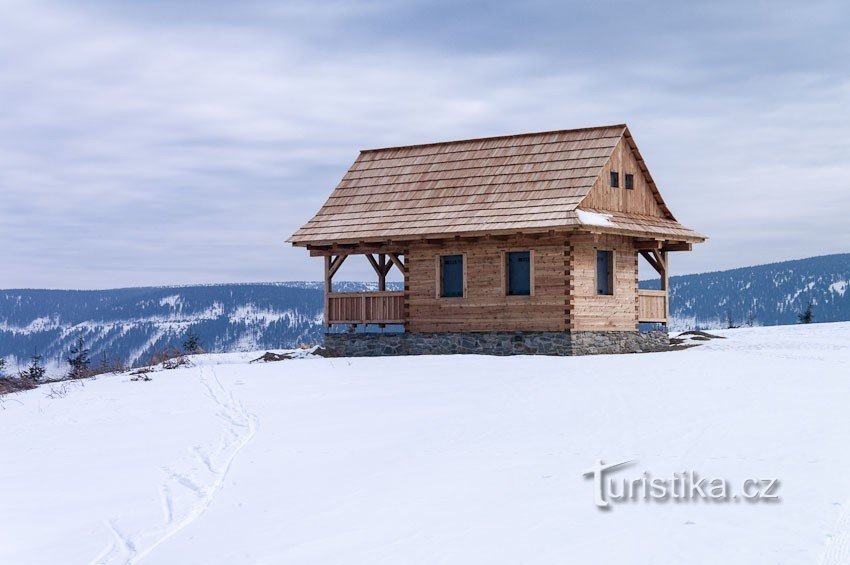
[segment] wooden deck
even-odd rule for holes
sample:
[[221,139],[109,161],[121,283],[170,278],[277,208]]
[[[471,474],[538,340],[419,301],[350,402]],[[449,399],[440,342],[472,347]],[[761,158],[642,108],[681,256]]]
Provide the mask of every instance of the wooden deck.
[[667,292],[663,290],[646,290],[642,289],[638,291],[638,318],[640,323],[667,323],[667,298]]
[[381,292],[358,292],[344,293],[332,292],[327,294],[326,319],[326,324],[404,324],[404,291],[383,291]]

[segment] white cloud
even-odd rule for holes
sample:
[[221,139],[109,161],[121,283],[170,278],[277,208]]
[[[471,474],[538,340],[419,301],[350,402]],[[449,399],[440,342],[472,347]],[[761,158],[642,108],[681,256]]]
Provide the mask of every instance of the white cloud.
[[[702,49],[688,41],[688,30],[659,34],[655,42],[636,42],[635,52],[610,53],[600,44],[598,57],[568,56],[563,45],[529,40],[524,46],[507,33],[501,46],[492,33],[467,35],[468,45],[423,42],[423,36],[446,37],[439,22],[423,20],[410,27],[386,26],[383,18],[400,18],[416,4],[321,4],[254,5],[244,8],[250,17],[158,17],[156,4],[144,17],[74,3],[4,2],[0,30],[0,89],[4,94],[0,120],[0,241],[0,263],[6,267],[1,286],[102,287],[147,284],[318,278],[321,266],[300,250],[287,249],[282,241],[320,205],[360,148],[627,121],[673,209],[682,220],[713,237],[709,245],[674,259],[682,269],[699,270],[843,250],[840,242],[850,240],[845,216],[850,204],[842,160],[846,160],[850,84],[838,68],[812,64],[812,71],[763,67],[761,51],[735,54],[742,43],[789,39],[785,21],[762,24],[752,36],[730,30],[727,48]],[[541,37],[557,38],[541,19]],[[586,48],[570,38],[565,30],[567,48]],[[371,276],[365,265],[350,276]]]

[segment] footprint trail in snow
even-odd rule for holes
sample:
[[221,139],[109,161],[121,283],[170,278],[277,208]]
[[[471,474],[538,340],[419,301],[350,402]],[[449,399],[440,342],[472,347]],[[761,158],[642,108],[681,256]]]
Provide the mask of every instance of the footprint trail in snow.
[[222,422],[224,433],[217,446],[195,446],[191,448],[191,467],[182,469],[178,466],[162,468],[163,476],[160,487],[163,523],[149,530],[136,532],[123,531],[116,519],[106,521],[105,525],[113,539],[101,553],[91,562],[98,565],[127,564],[140,562],[164,543],[200,517],[209,507],[224,484],[232,465],[242,448],[250,442],[257,428],[257,420],[220,381],[213,367],[201,366],[199,379],[207,395],[217,406],[216,416]]

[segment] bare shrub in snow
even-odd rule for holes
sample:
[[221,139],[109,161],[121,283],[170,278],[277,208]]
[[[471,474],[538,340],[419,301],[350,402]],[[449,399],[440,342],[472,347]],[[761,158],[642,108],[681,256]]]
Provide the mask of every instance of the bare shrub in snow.
[[91,375],[94,376],[104,374],[112,374],[125,372],[127,369],[126,365],[120,360],[114,360],[104,353],[97,365],[90,369]]
[[180,357],[174,358],[163,362],[161,366],[164,369],[169,370],[176,369],[183,366],[191,366],[191,363],[186,357],[182,356]]
[[[34,380],[28,377],[23,376],[23,372],[17,377],[13,377],[6,374],[6,360],[0,357],[0,396],[10,393],[33,389],[37,387],[38,383]],[[43,368],[41,374],[43,377]]]
[[5,376],[0,378],[0,396],[16,392],[34,389],[39,385],[30,379],[26,378]]
[[49,389],[46,397],[50,399],[58,399],[63,398],[76,386],[85,386],[84,382],[80,380],[61,380],[52,382],[49,385]]
[[173,347],[168,347],[168,348],[154,352],[151,356],[149,365],[158,365],[162,364],[163,368],[174,368],[188,364],[188,360],[185,360],[184,353],[180,350]]

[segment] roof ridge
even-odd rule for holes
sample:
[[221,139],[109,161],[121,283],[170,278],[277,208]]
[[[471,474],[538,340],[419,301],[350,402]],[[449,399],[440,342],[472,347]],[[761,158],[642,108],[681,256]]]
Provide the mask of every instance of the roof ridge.
[[561,133],[587,131],[603,129],[628,128],[624,122],[619,124],[615,124],[577,128],[552,130],[503,135],[481,137],[415,144],[364,149],[359,152],[363,153],[401,149],[419,148],[468,142],[484,141],[504,139]]

